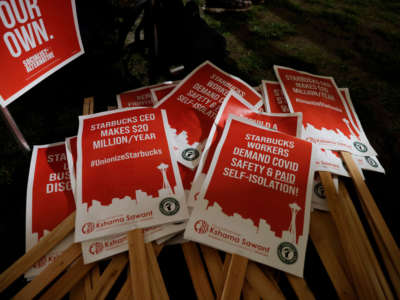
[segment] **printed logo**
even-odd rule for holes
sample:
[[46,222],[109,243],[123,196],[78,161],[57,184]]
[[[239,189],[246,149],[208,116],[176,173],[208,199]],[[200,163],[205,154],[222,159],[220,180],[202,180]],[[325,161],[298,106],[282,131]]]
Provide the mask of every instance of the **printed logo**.
[[197,233],[202,234],[207,233],[209,229],[209,225],[206,221],[199,219],[201,220],[196,221],[196,223],[194,225],[194,229]]
[[296,262],[298,258],[298,253],[296,247],[292,244],[288,242],[283,242],[278,246],[277,253],[279,258],[283,263],[288,264],[292,264]]
[[82,227],[82,233],[84,234],[88,234],[94,231],[95,225],[93,222],[87,222],[89,223],[85,223]]
[[47,262],[47,258],[48,257],[44,256],[40,258],[39,261],[38,261],[34,264],[34,268],[43,268],[41,267],[45,266],[46,262]]
[[354,142],[353,144],[356,149],[360,152],[367,152],[368,149],[367,146],[362,143],[358,142]]
[[184,159],[188,161],[192,161],[198,158],[200,154],[198,150],[194,148],[186,148],[182,153],[183,160]]
[[102,252],[104,248],[103,243],[98,242],[94,242],[96,243],[91,244],[89,248],[89,253],[93,255],[96,255]]
[[323,187],[322,183],[317,183],[316,185],[315,183],[314,189],[314,193],[320,198],[324,199],[326,198],[325,191]]
[[369,165],[370,165],[375,168],[379,167],[378,166],[378,164],[372,157],[366,156],[365,159]]
[[176,214],[179,211],[180,207],[179,202],[174,198],[169,197],[162,200],[159,205],[159,209],[161,212],[163,214],[167,216],[171,216]]

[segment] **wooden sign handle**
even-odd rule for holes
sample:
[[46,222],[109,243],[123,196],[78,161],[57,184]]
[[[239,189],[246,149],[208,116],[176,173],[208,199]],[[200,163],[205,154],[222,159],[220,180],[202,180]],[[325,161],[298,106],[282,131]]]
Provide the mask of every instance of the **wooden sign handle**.
[[347,264],[357,295],[361,299],[375,299],[379,293],[379,288],[376,284],[375,278],[368,272],[366,262],[362,259],[361,254],[363,254],[363,246],[356,237],[358,233],[354,231],[354,226],[351,217],[339,197],[333,182],[331,174],[325,171],[320,171],[319,173],[325,192],[328,201],[328,205],[337,229],[344,252]]
[[111,261],[106,268],[100,277],[98,281],[93,283],[93,287],[91,292],[89,296],[86,300],[105,299],[108,293],[111,289],[113,285],[118,278],[118,277],[122,272],[128,262],[128,258],[126,253],[122,253],[112,257]]
[[58,300],[63,298],[63,296],[67,294],[79,280],[83,279],[84,276],[94,267],[95,263],[87,264],[83,264],[83,259],[81,255],[62,276],[38,299],[43,300]]
[[0,293],[2,292],[17,279],[21,276],[27,271],[41,258],[57,245],[70,233],[74,230],[75,222],[75,212],[73,212],[57,226],[48,234],[39,240],[39,242],[33,247],[23,256],[20,258],[12,265],[0,275]]
[[152,300],[150,285],[149,267],[144,240],[144,236],[143,229],[136,229],[128,232],[129,258],[129,262],[131,274],[131,281],[133,300]]
[[361,175],[350,153],[345,152],[341,152],[342,157],[348,169],[354,183],[359,194],[363,209],[365,213],[368,222],[371,228],[381,254],[394,286],[400,286],[400,282],[398,280],[400,277],[400,251],[388,227],[375,202],[373,197]]
[[315,211],[311,213],[310,232],[310,236],[314,245],[323,264],[340,299],[355,299],[357,298],[350,279],[348,276],[346,268],[345,255],[341,245],[337,230],[330,214],[326,212]]
[[272,277],[266,276],[259,266],[253,262],[249,262],[247,268],[246,278],[249,283],[254,289],[261,298],[264,299],[284,300],[285,298],[276,281]]
[[53,263],[52,263],[46,268],[38,275],[27,285],[15,295],[13,299],[29,299],[33,298],[40,292],[60,274],[75,260],[82,254],[81,245],[79,244],[73,244],[64,251],[61,255],[57,257]]
[[192,281],[198,300],[210,300],[215,299],[209,282],[207,276],[204,266],[201,259],[200,253],[195,243],[191,242],[186,242],[181,245],[184,255],[185,259]]
[[240,299],[240,297],[246,275],[247,267],[248,263],[248,259],[236,254],[232,254],[227,276],[226,277],[222,294],[221,300],[231,300]]

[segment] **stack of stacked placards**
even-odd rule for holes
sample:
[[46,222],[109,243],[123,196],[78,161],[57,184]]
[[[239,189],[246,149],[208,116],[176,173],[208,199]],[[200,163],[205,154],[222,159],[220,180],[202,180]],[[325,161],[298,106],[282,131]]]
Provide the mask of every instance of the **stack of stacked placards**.
[[[61,298],[69,292],[72,299],[104,299],[118,278],[125,280],[116,297],[120,299],[169,299],[168,293],[156,259],[164,245],[181,244],[196,294],[199,299],[246,299],[286,298],[271,268],[283,271],[299,299],[313,299],[313,293],[302,279],[309,233],[339,298],[392,299],[400,296],[400,253],[363,179],[362,169],[384,172],[363,130],[350,98],[349,89],[338,89],[333,78],[319,76],[275,65],[276,81],[263,81],[261,85],[262,95],[243,81],[205,61],[180,82],[169,82],[124,92],[117,96],[118,109],[93,114],[93,99],[85,99],[83,116],[79,117],[79,130],[76,137],[67,138],[65,142],[35,147],[32,156],[27,199],[27,253],[0,276],[0,288],[2,292],[23,273],[31,281],[16,295],[16,299],[40,297],[50,299]],[[382,259],[378,260],[344,183],[342,177],[351,177],[360,196],[362,207]],[[110,261],[101,272],[98,262]]]

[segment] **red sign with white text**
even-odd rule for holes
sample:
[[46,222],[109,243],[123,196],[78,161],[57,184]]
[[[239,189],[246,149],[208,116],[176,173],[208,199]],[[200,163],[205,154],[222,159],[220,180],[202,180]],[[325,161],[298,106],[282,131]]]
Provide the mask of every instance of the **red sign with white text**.
[[9,104],[31,88],[72,60],[84,53],[80,37],[74,0],[43,0],[37,1],[19,0],[6,0],[0,2],[0,63],[2,71],[0,73],[0,105],[5,106]]
[[231,114],[238,116],[240,116],[253,121],[257,124],[267,128],[280,131],[287,134],[300,137],[301,123],[301,119],[300,114],[296,113],[288,114],[281,114],[263,113],[259,112],[244,99],[234,92],[230,92],[224,101],[217,116],[208,138],[193,181],[188,200],[188,205],[193,206],[196,199],[199,193],[205,177],[208,171],[218,143],[221,137],[226,121]]
[[307,242],[313,178],[314,173],[313,166],[314,149],[312,144],[298,138],[264,128],[242,118],[231,115],[227,122],[200,194],[188,223],[185,233],[185,238],[209,245],[230,253],[235,253],[302,277]]
[[193,169],[197,166],[204,143],[208,135],[219,108],[225,97],[233,89],[250,103],[258,108],[262,105],[262,100],[260,95],[251,87],[241,80],[221,70],[207,61],[190,73],[175,89],[158,103],[154,106],[160,108],[167,110],[169,122],[173,132],[175,145],[178,149],[177,160],[186,166]]
[[349,109],[339,91],[333,78],[329,77],[315,75],[280,66],[273,66],[282,88],[291,112],[303,112],[303,138],[311,142],[315,143],[322,148],[340,151],[346,151],[365,156],[376,155],[376,153],[368,141],[357,135],[355,125],[350,115]]
[[153,107],[157,102],[152,98],[151,89],[161,87],[168,86],[172,84],[172,82],[165,82],[163,83],[157,84],[127,91],[117,95],[117,100],[118,108],[137,107]]
[[81,116],[78,139],[77,188],[77,212],[75,237],[77,242],[125,232],[137,228],[143,228],[182,220],[188,217],[181,180],[177,164],[167,132],[168,124],[165,111],[151,108],[133,108],[116,111],[107,112],[86,116]]
[[169,94],[178,84],[179,83],[175,83],[167,86],[158,87],[150,89],[153,100],[156,104],[157,103],[163,98]]
[[[65,142],[41,146],[34,146],[32,154],[27,193],[26,226],[26,251],[30,250],[44,236],[52,230],[75,210],[75,204],[71,186],[67,161],[65,147]],[[74,241],[70,238],[63,242],[31,269],[25,276],[31,277],[36,275],[63,250]]]
[[290,111],[285,98],[281,87],[279,83],[280,82],[268,81],[263,80],[262,83],[262,89],[265,102],[265,107],[267,112],[278,113],[286,113],[290,112]]

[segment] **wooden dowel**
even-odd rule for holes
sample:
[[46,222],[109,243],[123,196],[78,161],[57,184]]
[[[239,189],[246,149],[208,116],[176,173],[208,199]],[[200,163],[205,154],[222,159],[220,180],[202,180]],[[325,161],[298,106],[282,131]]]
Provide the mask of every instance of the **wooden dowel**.
[[128,268],[128,273],[127,278],[118,294],[117,295],[115,299],[116,300],[127,300],[132,299],[131,282],[131,278],[130,271]]
[[312,292],[308,286],[306,281],[302,278],[286,273],[286,276],[291,286],[295,292],[299,300],[311,300],[315,299],[315,298]]
[[152,243],[147,243],[145,244],[146,248],[146,251],[149,263],[150,278],[150,282],[151,290],[153,294],[153,299],[168,300],[169,300],[168,292],[167,291],[164,280],[163,279],[156,256],[156,254]]
[[131,273],[131,280],[133,299],[136,300],[152,300],[150,285],[149,266],[144,242],[144,238],[143,229],[136,229],[129,232],[128,231],[129,256],[129,262]]
[[85,294],[85,278],[76,283],[71,290],[69,296],[69,300],[84,300],[86,299]]
[[17,279],[27,271],[41,258],[45,255],[65,238],[68,234],[74,230],[75,220],[75,211],[57,226],[48,234],[40,239],[38,243],[28,251],[25,255],[20,258],[12,265],[0,275],[0,293],[2,292]]
[[13,299],[24,299],[33,298],[51,282],[63,271],[76,259],[80,256],[82,252],[80,244],[73,244],[68,248],[58,257],[46,268],[27,285],[15,295]]
[[359,254],[360,245],[356,244],[354,240],[354,233],[350,218],[338,196],[330,173],[325,171],[320,171],[319,173],[325,192],[328,201],[328,205],[337,229],[345,255],[346,260],[351,276],[357,296],[361,299],[372,299],[377,297],[376,293],[374,291],[374,286],[370,281],[370,277],[366,270],[363,262]]
[[260,296],[257,293],[252,287],[249,283],[248,281],[245,281],[243,286],[242,293],[243,296],[243,300],[261,300]]
[[[127,278],[121,289],[118,294],[116,298],[116,300],[131,299],[132,299],[131,284],[130,270],[128,268],[127,277]],[[162,244],[158,245],[155,243],[153,243],[153,248],[156,256],[158,257],[161,252],[163,245]]]
[[222,294],[221,299],[224,300],[231,300],[240,299],[240,296],[246,275],[247,271],[246,273],[248,263],[248,259],[236,254],[232,254],[227,276],[226,277]]
[[315,211],[311,213],[310,232],[310,236],[314,245],[323,264],[340,299],[357,299],[356,295],[345,266],[343,249],[342,249],[336,228],[329,213],[319,211]]
[[188,242],[181,245],[184,255],[185,259],[197,297],[197,299],[202,300],[210,300],[215,299],[209,282],[207,276],[206,272],[203,265],[199,251],[194,242]]
[[128,258],[126,253],[122,253],[112,257],[111,261],[106,268],[100,277],[98,281],[93,283],[94,284],[91,292],[87,300],[101,299],[105,299],[112,287],[115,282],[124,269],[128,262]]
[[339,183],[339,192],[345,204],[347,209],[349,212],[354,223],[357,228],[359,235],[359,237],[363,243],[365,248],[367,257],[375,273],[385,295],[386,299],[392,299],[394,298],[392,293],[380,266],[370,243],[367,235],[360,220],[349,194],[343,182],[341,180]]
[[366,217],[368,223],[370,227],[388,273],[394,287],[396,287],[396,292],[399,298],[400,274],[400,251],[388,227],[375,202],[373,197],[361,175],[350,153],[345,152],[341,152],[342,157],[348,169],[360,197],[361,205]]
[[258,295],[260,295],[262,299],[274,299],[281,300],[285,299],[285,297],[275,282],[265,275],[262,270],[258,267],[256,263],[252,262],[249,262],[247,268],[246,278],[250,285],[251,285]]
[[38,299],[43,300],[55,300],[62,299],[73,287],[76,283],[84,278],[84,277],[91,269],[96,263],[87,264],[83,264],[83,259],[81,255],[74,263],[69,270],[65,273]]
[[154,242],[151,244],[153,244],[153,248],[156,256],[158,257],[160,254],[164,246],[164,244],[158,244]]
[[93,114],[94,110],[94,98],[92,97],[86,97],[88,98],[84,98],[83,113],[83,115],[86,115]]
[[208,246],[200,244],[200,248],[209,274],[210,276],[211,282],[214,288],[216,295],[222,295],[222,292],[225,279],[223,272],[223,265],[222,260],[217,250]]

